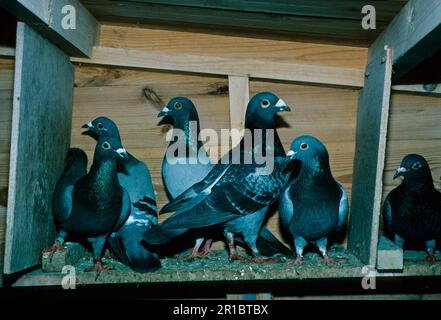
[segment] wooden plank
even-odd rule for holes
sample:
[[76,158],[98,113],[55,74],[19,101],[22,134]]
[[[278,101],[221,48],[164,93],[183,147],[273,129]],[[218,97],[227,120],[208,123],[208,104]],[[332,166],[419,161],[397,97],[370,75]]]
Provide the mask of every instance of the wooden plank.
[[214,34],[195,29],[179,27],[160,27],[156,25],[144,25],[140,27],[135,25],[125,26],[102,24],[99,45],[103,47],[110,47],[174,53],[242,59],[248,59],[299,64],[307,64],[338,67],[355,68],[365,68],[367,61],[367,48],[314,43],[308,42],[297,42],[292,39],[284,40],[274,38],[250,37],[219,32]]
[[7,47],[0,46],[0,57],[14,57],[15,55],[15,48]]
[[245,117],[246,109],[249,99],[249,78],[242,76],[228,76],[229,86],[229,104],[230,110],[229,114],[230,118],[230,129],[236,129],[241,134],[232,136],[232,147],[236,146],[240,141],[243,135],[243,131],[245,124]]
[[[97,21],[81,3],[79,0],[59,0],[55,1],[45,0],[38,1],[30,0],[0,0],[0,5],[11,12],[12,14],[16,15],[18,19],[27,23],[42,34],[68,54],[74,56],[90,57],[92,52],[92,48],[97,42],[99,34],[99,25]],[[76,24],[75,29],[65,29],[62,25],[62,20],[65,15],[61,10],[67,5],[72,6],[75,10],[75,20]]]
[[4,245],[6,225],[6,207],[3,201],[5,195],[7,198],[7,192],[9,169],[9,159],[11,132],[12,112],[14,71],[14,60],[7,58],[0,58],[0,141],[0,195],[1,199],[0,206],[0,288],[3,284],[3,274],[4,252]]
[[[386,28],[390,18],[386,21],[377,20],[377,29],[367,31],[361,28],[361,6],[351,14],[359,14],[358,19],[338,18],[332,18],[320,16],[285,14],[270,13],[266,11],[246,12],[231,10],[221,10],[207,7],[213,5],[213,1],[205,1],[205,7],[176,6],[154,3],[142,3],[133,1],[83,0],[83,4],[100,20],[105,21],[143,24],[148,23],[160,23],[164,25],[180,25],[202,27],[205,31],[217,32],[221,29],[234,33],[241,32],[253,36],[257,33],[268,37],[283,36],[290,39],[297,39],[347,43],[362,45],[368,45]],[[328,3],[322,12],[333,12],[336,5]],[[306,4],[312,10],[320,10],[317,5]],[[389,6],[390,10],[399,10],[401,3],[398,7]],[[253,7],[245,4],[248,8]],[[383,8],[388,7],[385,3]]]
[[396,245],[392,241],[388,239],[384,236],[380,236],[378,244],[378,248],[377,259],[376,267],[379,272],[401,272],[403,269],[403,250]]
[[[216,9],[221,12],[224,10],[232,11],[266,13],[310,17],[311,19],[318,17],[350,19],[359,21],[361,8],[367,3],[361,0],[341,1],[336,1],[330,4],[329,0],[314,0],[312,3],[311,0],[280,0],[276,1],[264,0],[249,0],[245,1],[229,0],[205,1],[207,0],[125,0],[125,2],[133,2],[168,5],[179,11],[180,7],[187,7]],[[398,10],[406,3],[401,0],[390,0],[385,3],[384,1],[371,1],[371,4],[375,6],[377,11],[377,20],[388,22],[393,19]]]
[[365,263],[371,265],[376,265],[376,258],[380,215],[383,171],[384,165],[391,82],[392,64],[392,54],[390,49],[386,49],[383,54],[376,57],[366,68],[366,78],[365,85],[360,94],[358,110],[356,138],[356,147],[354,163],[354,171],[352,183],[352,190],[351,213],[348,240],[348,249],[354,253]]
[[397,80],[413,69],[422,62],[433,55],[437,51],[441,49],[441,44],[439,40],[441,36],[441,2],[437,0],[410,0],[403,8],[387,28],[372,45],[369,49],[369,59],[374,59],[376,55],[381,53],[386,44],[393,52],[394,58],[393,62],[394,66],[393,81]]
[[52,193],[57,179],[64,166],[64,158],[70,143],[70,134],[73,87],[73,68],[67,55],[30,27],[20,22],[17,29],[17,42],[12,129],[6,240],[4,274],[17,272],[40,263],[40,251],[54,240],[54,226],[51,210]]
[[218,57],[168,53],[104,47],[95,47],[92,59],[76,58],[72,60],[78,63],[117,66],[141,68],[151,69],[220,75],[232,75],[247,76],[255,78],[292,81],[308,83],[334,85],[355,88],[361,87],[363,83],[363,73],[362,69],[319,66],[314,65],[271,62],[266,62],[258,60],[246,59],[235,59]]
[[426,95],[432,95],[436,96],[441,95],[441,83],[436,83],[434,84],[426,84],[404,85],[398,85],[392,86],[392,90],[398,92],[419,93]]

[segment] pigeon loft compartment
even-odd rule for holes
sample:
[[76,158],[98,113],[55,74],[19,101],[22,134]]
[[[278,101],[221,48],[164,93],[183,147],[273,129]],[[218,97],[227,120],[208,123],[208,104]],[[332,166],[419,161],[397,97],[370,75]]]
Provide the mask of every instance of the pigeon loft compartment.
[[[59,271],[64,265],[74,264],[79,285],[133,284],[187,294],[189,286],[198,285],[208,297],[214,294],[208,287],[220,284],[220,293],[269,292],[277,296],[284,284],[290,284],[287,295],[295,295],[300,283],[351,282],[361,291],[360,281],[368,273],[386,279],[427,279],[441,275],[441,265],[412,262],[399,267],[400,251],[381,237],[380,214],[383,197],[393,187],[392,172],[406,153],[419,152],[428,158],[436,181],[441,174],[441,135],[438,122],[441,117],[439,80],[440,54],[441,6],[439,1],[373,1],[376,12],[376,29],[362,29],[362,2],[341,1],[336,5],[314,0],[307,6],[301,1],[208,2],[195,0],[181,1],[103,1],[69,0],[36,4],[30,0],[0,1],[2,30],[0,53],[1,147],[0,261],[7,286],[60,286],[64,274]],[[167,101],[174,96],[186,96],[193,100],[198,110],[202,127],[217,130],[243,127],[245,108],[249,97],[260,91],[273,91],[294,110],[280,115],[278,132],[286,149],[297,135],[311,134],[323,141],[329,150],[333,175],[349,192],[351,212],[343,244],[332,248],[331,255],[340,262],[335,265],[324,265],[315,252],[307,253],[305,266],[287,268],[285,264],[267,265],[229,263],[221,241],[215,244],[215,253],[209,259],[192,261],[164,258],[162,270],[141,275],[116,262],[114,270],[97,274],[83,272],[86,256],[83,248],[71,244],[68,253],[43,261],[44,268],[58,271],[43,272],[41,251],[53,242],[55,233],[51,212],[51,198],[55,183],[63,167],[64,156],[69,146],[84,148],[91,159],[95,141],[82,134],[81,125],[100,115],[112,118],[119,126],[125,148],[150,167],[159,207],[168,201],[161,181],[161,161],[167,145],[165,137],[169,127],[158,124],[157,114]],[[75,8],[75,29],[66,28],[68,10],[62,11],[66,4]],[[275,213],[266,224],[282,240],[278,218]],[[214,160],[230,147],[223,141],[210,141],[220,152],[211,155]]]

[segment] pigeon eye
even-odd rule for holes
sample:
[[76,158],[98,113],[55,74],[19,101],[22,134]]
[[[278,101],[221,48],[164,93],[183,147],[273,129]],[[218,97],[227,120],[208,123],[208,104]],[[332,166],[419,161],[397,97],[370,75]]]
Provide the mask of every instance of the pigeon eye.
[[413,164],[412,167],[413,170],[417,170],[421,168],[423,166],[418,162],[417,162]]
[[102,145],[103,149],[107,150],[110,149],[111,146],[110,145],[108,142],[104,142]]
[[182,108],[182,104],[179,102],[177,102],[174,104],[174,108],[178,110]]
[[300,149],[303,150],[307,150],[309,147],[307,143],[303,143],[300,145]]
[[98,129],[102,130],[104,127],[105,126],[101,123],[98,123],[97,126]]
[[266,108],[269,107],[270,103],[269,100],[265,99],[264,98],[261,102],[261,106],[262,108]]

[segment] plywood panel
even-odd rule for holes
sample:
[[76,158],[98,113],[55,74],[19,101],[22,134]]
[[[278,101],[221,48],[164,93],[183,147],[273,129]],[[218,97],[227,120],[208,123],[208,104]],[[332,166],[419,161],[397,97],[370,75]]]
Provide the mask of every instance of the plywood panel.
[[12,126],[7,223],[4,272],[8,274],[20,271],[40,263],[40,251],[53,240],[54,230],[51,210],[52,194],[57,179],[64,166],[64,156],[69,145],[69,137],[72,102],[73,80],[73,68],[67,55],[24,23],[19,23],[17,29],[17,43]]
[[[13,81],[14,75],[14,60],[10,59],[0,58],[0,189],[2,200],[4,199],[3,197],[7,195],[5,189],[8,185],[9,165],[10,139],[11,135],[12,109]],[[0,203],[0,288],[2,285],[3,281],[3,270],[4,246],[6,223],[6,208],[5,203]]]

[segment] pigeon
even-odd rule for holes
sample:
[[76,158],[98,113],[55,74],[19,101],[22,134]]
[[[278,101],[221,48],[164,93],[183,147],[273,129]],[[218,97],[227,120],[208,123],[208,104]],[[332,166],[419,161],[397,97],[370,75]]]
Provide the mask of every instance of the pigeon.
[[434,255],[436,240],[440,236],[441,228],[441,193],[435,189],[429,165],[423,156],[416,154],[409,154],[404,157],[393,178],[403,177],[402,183],[390,192],[386,198],[383,207],[383,216],[387,233],[390,237],[402,249],[405,242],[424,243],[428,254],[427,261],[432,262],[437,262]]
[[[183,97],[175,97],[170,100],[166,106],[158,115],[158,117],[167,117],[172,119],[174,128],[173,133],[174,138],[170,142],[162,162],[162,176],[165,188],[171,201],[197,182],[201,181],[210,171],[214,167],[202,143],[198,138],[200,131],[200,125],[197,111],[193,103],[190,99]],[[199,250],[205,239],[202,236],[196,239],[194,247],[188,258],[203,257],[209,254],[211,247],[212,239],[207,239],[204,248],[201,252]]]
[[288,154],[301,161],[299,173],[288,185],[280,197],[279,210],[282,226],[287,229],[294,240],[294,245],[297,256],[294,265],[300,265],[304,263],[302,259],[305,246],[311,242],[315,243],[327,263],[332,261],[327,252],[327,239],[331,233],[341,230],[345,223],[349,208],[347,194],[342,185],[335,181],[332,175],[329,163],[329,156],[326,147],[315,137],[305,135],[295,139],[291,145],[291,149]]
[[[221,161],[228,157],[229,161],[233,162],[245,162],[246,158],[245,154],[253,155],[257,152],[261,152],[267,156],[284,156],[285,152],[276,129],[275,116],[278,112],[291,111],[287,104],[272,93],[268,92],[262,92],[255,95],[250,101],[247,106],[245,118],[245,128],[250,134],[252,142],[246,146],[246,140],[242,139],[238,145],[226,155]],[[235,245],[236,235],[241,235],[246,243],[250,248],[254,256],[259,256],[259,252],[266,251],[268,256],[277,253],[281,253],[285,255],[291,255],[290,250],[277,239],[272,234],[263,224],[269,208],[268,205],[252,215],[247,215],[228,222],[224,224],[223,232],[229,249],[231,260],[242,259],[237,253]],[[274,138],[273,143],[267,144],[266,136],[268,130],[273,130]],[[258,131],[262,132],[262,139],[255,139],[255,136]],[[240,159],[233,159],[238,148],[240,152]]]
[[[119,182],[123,188],[127,190],[131,203],[131,214],[120,229],[112,233],[109,239],[109,243],[112,250],[117,259],[128,266],[133,270],[139,272],[149,272],[157,270],[161,266],[159,258],[153,253],[141,244],[143,234],[153,226],[157,224],[157,210],[156,199],[149,169],[146,164],[140,161],[128,152],[127,157],[118,159],[118,173],[117,174]],[[99,117],[83,126],[91,135],[98,139],[109,137],[121,141],[119,131],[117,126],[111,119],[104,117]]]
[[[256,241],[259,230],[263,222],[262,217],[259,228],[254,229],[254,222],[252,218],[248,223],[234,230],[234,224],[230,227],[223,224],[248,215],[252,216],[263,210],[267,211],[269,205],[277,200],[280,189],[289,178],[295,164],[289,158],[279,157],[274,158],[274,170],[265,172],[264,165],[256,163],[253,145],[257,148],[265,149],[266,144],[250,144],[248,147],[243,139],[240,144],[240,159],[234,159],[234,152],[230,152],[230,158],[219,162],[213,168],[205,178],[188,189],[168,204],[163,207],[160,213],[175,212],[170,218],[163,222],[146,234],[144,239],[151,245],[160,245],[168,242],[190,229],[202,228],[218,225],[228,227],[226,235],[238,231],[246,233],[249,229],[253,229],[255,234],[252,240],[244,235],[245,241],[256,258],[260,257],[260,253],[256,246]],[[255,119],[260,115],[268,121],[272,120],[276,112],[289,110],[285,103],[270,93],[261,93],[252,98],[247,109],[247,113],[255,115]],[[246,164],[243,160],[251,154],[251,162]],[[274,236],[271,240],[278,240]],[[264,130],[263,136],[267,135]]]
[[130,214],[131,207],[129,195],[126,190],[121,187],[117,178],[116,159],[120,157],[127,157],[127,153],[118,139],[104,138],[98,140],[94,154],[93,163],[88,173],[84,175],[87,164],[87,157],[81,149],[70,149],[67,155],[65,168],[56,185],[53,201],[53,215],[59,231],[54,245],[48,250],[53,252],[61,248],[65,238],[70,234],[77,234],[87,238],[92,245],[94,261],[94,266],[86,269],[86,271],[102,271],[112,269],[112,265],[102,266],[101,257],[105,243],[110,234],[121,227]]

